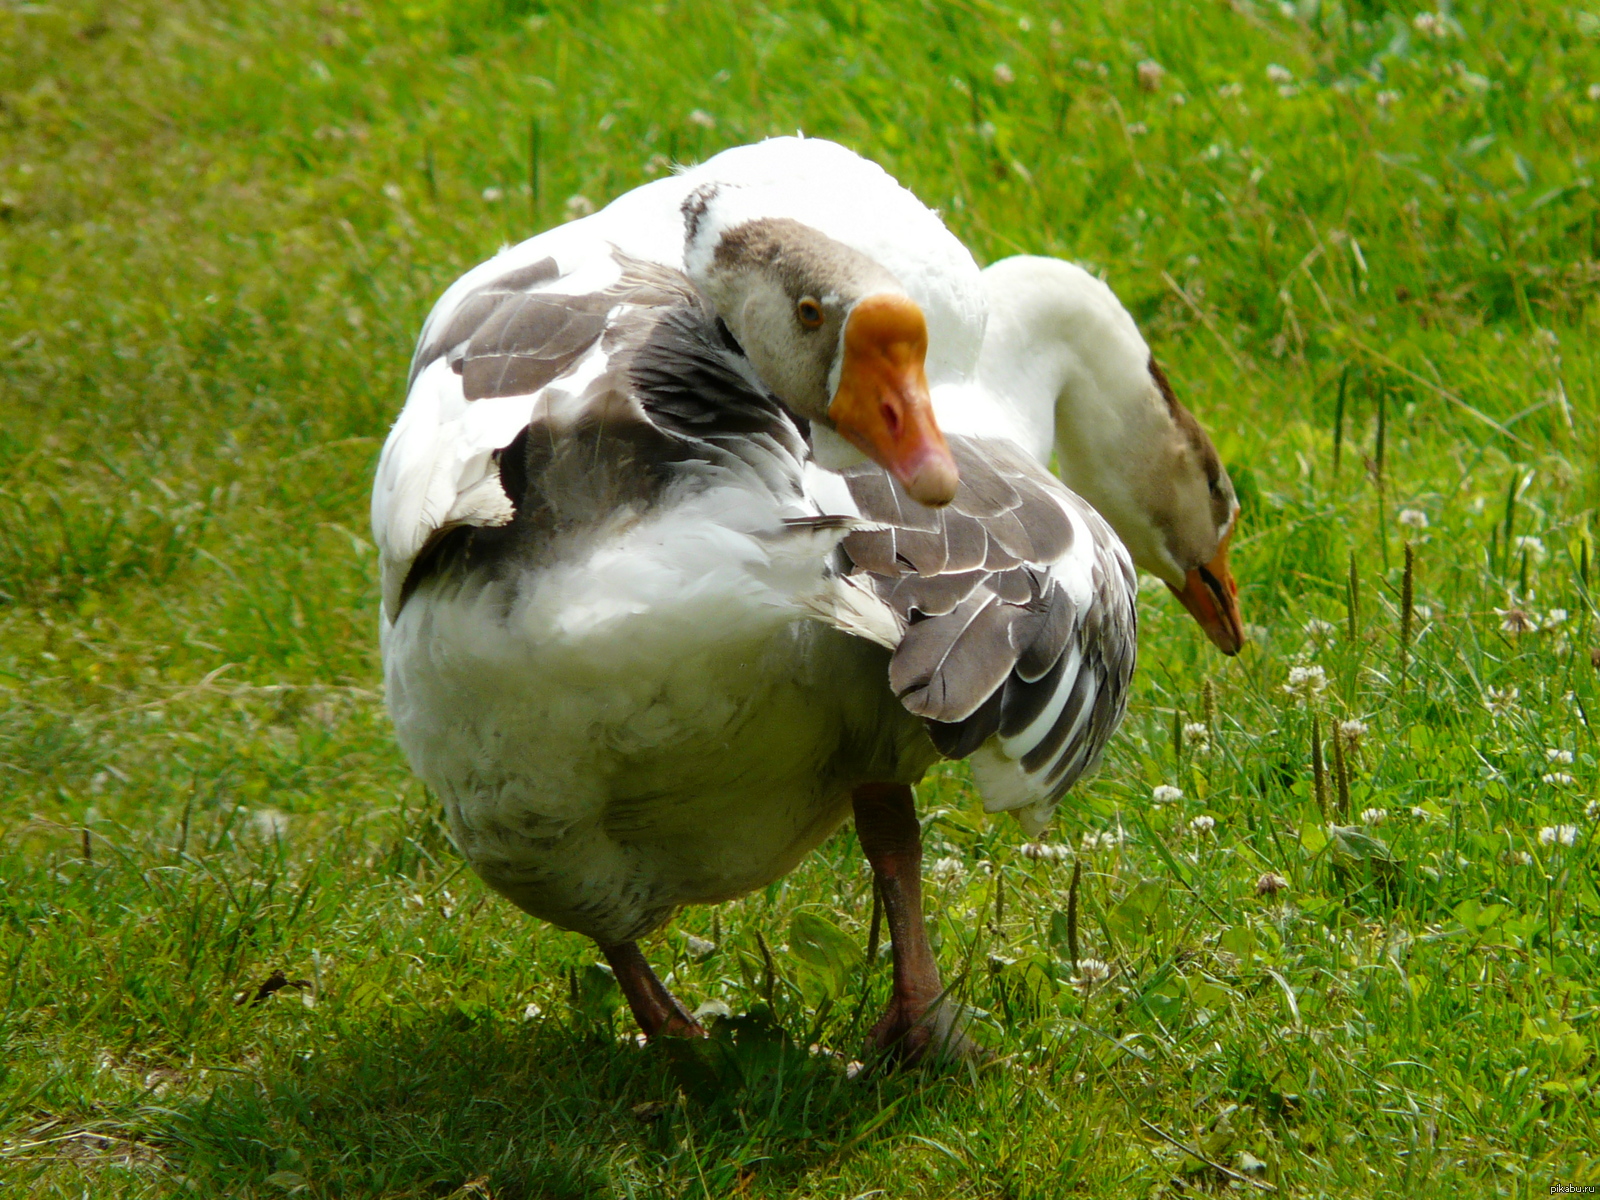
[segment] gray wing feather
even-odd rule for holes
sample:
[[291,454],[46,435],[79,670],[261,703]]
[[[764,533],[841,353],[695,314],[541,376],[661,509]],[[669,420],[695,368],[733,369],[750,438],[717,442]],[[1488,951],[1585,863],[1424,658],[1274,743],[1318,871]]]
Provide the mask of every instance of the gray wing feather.
[[1010,636],[1017,611],[992,593],[972,595],[944,618],[919,621],[908,628],[890,663],[890,685],[907,708],[920,716],[945,723],[966,719],[1003,684],[1015,660]]
[[510,295],[504,299],[477,330],[459,357],[452,357],[451,364],[462,373],[464,395],[468,400],[532,394],[565,372],[599,340],[607,325],[607,311],[597,305],[601,297],[585,296]]
[[[863,519],[878,527],[850,533],[842,545],[847,556],[907,627],[891,662],[889,683],[908,709],[924,718],[933,741],[947,757],[965,757],[993,739],[1023,778],[1029,802],[1052,803],[1098,761],[1125,708],[1136,646],[1135,579],[1125,551],[1098,514],[1007,442],[957,436],[949,438],[962,480],[953,504],[937,511],[917,504],[881,469],[869,464],[843,472]],[[1083,529],[1092,537],[1091,555],[1076,544]]]
[[508,297],[524,295],[559,278],[560,270],[555,258],[548,257],[527,266],[508,272],[463,298],[439,330],[432,331],[421,341],[413,358],[408,380],[408,389],[425,368],[442,355],[461,351],[476,333]]

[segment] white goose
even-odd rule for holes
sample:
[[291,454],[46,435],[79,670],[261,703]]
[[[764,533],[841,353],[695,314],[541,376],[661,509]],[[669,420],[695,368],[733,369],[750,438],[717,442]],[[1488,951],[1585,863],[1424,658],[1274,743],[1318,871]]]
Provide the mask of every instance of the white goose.
[[[910,786],[939,755],[971,756],[987,803],[1041,826],[1074,779],[1096,762],[1122,711],[1134,653],[1133,573],[1125,551],[1101,519],[1008,439],[984,437],[976,374],[983,291],[970,260],[932,215],[878,169],[827,143],[800,143],[821,189],[782,175],[769,143],[720,156],[690,176],[648,185],[592,218],[542,235],[472,272],[446,293],[422,331],[407,403],[380,460],[372,517],[382,559],[384,660],[390,712],[414,768],[444,799],[456,842],[483,879],[529,912],[597,940],[646,1033],[699,1030],[655,977],[635,943],[681,904],[728,899],[780,877],[853,811],[878,881],[895,949],[894,997],[874,1037],[916,1056],[934,1035],[925,1015],[941,988],[921,922],[918,832]],[[923,367],[981,428],[945,440],[931,414]],[[679,209],[676,249],[667,243],[661,201]],[[880,463],[847,464],[854,444]]]

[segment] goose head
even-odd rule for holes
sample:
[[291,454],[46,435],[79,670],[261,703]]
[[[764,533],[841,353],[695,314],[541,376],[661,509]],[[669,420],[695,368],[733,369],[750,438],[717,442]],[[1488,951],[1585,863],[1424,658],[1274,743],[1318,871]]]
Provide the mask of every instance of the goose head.
[[1245,639],[1237,597],[1237,586],[1228,563],[1228,551],[1241,509],[1236,493],[1212,441],[1189,410],[1178,401],[1164,372],[1152,357],[1147,359],[1147,373],[1166,410],[1166,422],[1155,422],[1159,431],[1151,461],[1157,470],[1145,473],[1143,515],[1155,534],[1156,548],[1143,566],[1162,579],[1220,650],[1231,656],[1238,653]]
[[812,444],[821,466],[839,468],[866,456],[885,468],[921,503],[938,507],[953,499],[958,480],[956,465],[934,415],[924,368],[929,339],[924,314],[893,275],[874,260],[800,222],[786,217],[759,217],[734,223],[717,219],[715,192],[699,191],[685,203],[687,274],[706,295],[764,383],[794,412],[811,422]]
[[1238,652],[1245,637],[1228,552],[1240,509],[1233,485],[1210,438],[1174,392],[1126,309],[1104,283],[1072,264],[1053,258],[1021,256],[996,262],[982,273],[990,316],[978,372],[984,391],[1005,407],[1037,456],[1047,459],[1053,448],[1062,480],[1097,508],[1125,543],[1136,565],[1165,582],[1218,648],[1230,656]]

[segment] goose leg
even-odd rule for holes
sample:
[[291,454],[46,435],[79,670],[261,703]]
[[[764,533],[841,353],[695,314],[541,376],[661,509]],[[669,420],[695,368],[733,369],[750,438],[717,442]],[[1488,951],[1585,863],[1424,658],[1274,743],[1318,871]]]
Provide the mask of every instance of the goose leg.
[[965,1053],[969,1043],[953,1026],[955,1005],[936,1004],[943,991],[937,963],[924,926],[921,887],[921,833],[910,786],[897,784],[866,784],[854,790],[852,797],[858,838],[872,868],[887,921],[893,954],[892,996],[887,1011],[869,1034],[873,1047],[897,1054],[905,1062],[914,1063],[929,1053]]
[[705,1030],[667,989],[656,975],[635,942],[630,941],[610,946],[602,946],[601,950],[613,970],[616,979],[639,1025],[647,1037],[652,1039],[660,1035],[692,1037],[706,1037]]

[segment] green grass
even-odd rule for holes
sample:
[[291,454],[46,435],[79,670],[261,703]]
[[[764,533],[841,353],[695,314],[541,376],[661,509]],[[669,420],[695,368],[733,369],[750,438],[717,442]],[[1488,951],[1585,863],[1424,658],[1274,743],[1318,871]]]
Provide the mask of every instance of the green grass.
[[[1544,1196],[1552,1183],[1600,1183],[1600,888],[1596,882],[1595,510],[1600,501],[1599,10],[1551,3],[1457,6],[1433,36],[1403,4],[1118,3],[1055,9],[972,0],[714,4],[477,0],[274,6],[60,2],[0,6],[0,1193],[32,1196],[927,1197],[1173,1196],[1229,1186],[1203,1158],[1296,1196]],[[1024,858],[1014,825],[985,819],[959,768],[923,786],[940,957],[998,1056],[983,1070],[846,1077],[813,1041],[852,1055],[886,990],[887,966],[863,963],[868,883],[848,831],[766,893],[682,917],[646,948],[691,1005],[718,998],[743,1017],[705,1054],[634,1046],[587,943],[524,919],[465,873],[391,740],[379,697],[373,552],[364,535],[367,486],[422,315],[448,281],[506,241],[723,146],[801,127],[875,156],[935,206],[981,257],[1056,252],[1106,271],[1224,452],[1247,506],[1234,558],[1255,643],[1224,662],[1162,590],[1147,594],[1136,697],[1103,772],[1063,809],[1054,836],[1080,849],[1079,950],[1113,969],[1092,989],[1073,982],[1065,919],[1071,864]],[[1416,552],[1416,637],[1400,644],[1405,538]],[[1333,726],[1358,718],[1368,732],[1343,754],[1348,800],[1333,777]],[[1284,691],[1291,668],[1316,665],[1327,682],[1308,709]],[[1331,762],[1320,803],[1309,749],[1313,711]],[[277,969],[302,985],[244,1004]],[[1166,71],[1145,91],[1135,66],[1148,58]],[[1552,627],[1516,633],[1514,608]]]

